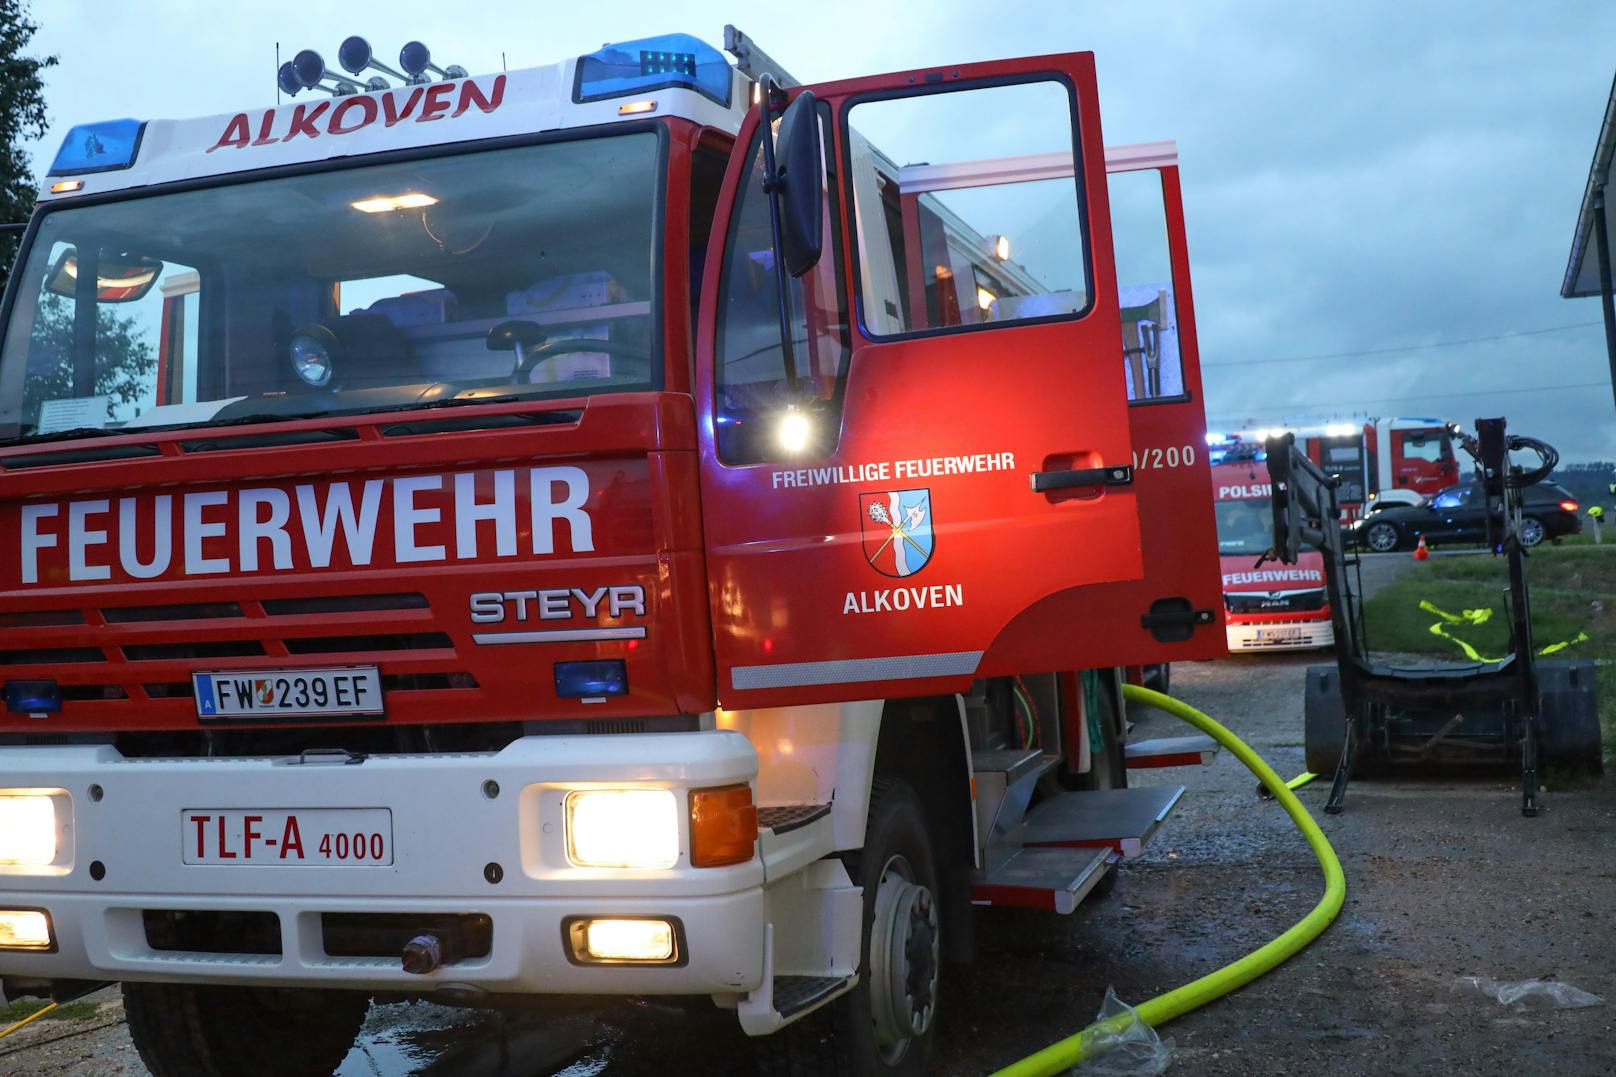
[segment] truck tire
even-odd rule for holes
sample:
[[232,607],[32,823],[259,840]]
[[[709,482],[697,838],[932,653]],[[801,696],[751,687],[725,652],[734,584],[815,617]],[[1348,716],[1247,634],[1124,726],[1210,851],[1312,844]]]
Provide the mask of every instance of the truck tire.
[[1344,703],[1340,694],[1338,670],[1332,666],[1317,666],[1307,668],[1304,697],[1304,757],[1307,770],[1326,779],[1333,776],[1340,759],[1345,729]]
[[850,875],[863,889],[863,939],[857,988],[756,1044],[760,1073],[782,1077],[918,1077],[929,1072],[936,1027],[941,962],[939,890],[934,851],[920,800],[905,782],[882,778],[874,783],[864,848],[843,856]]
[[353,1046],[369,1006],[369,996],[358,992],[321,989],[256,988],[179,984],[127,983],[122,985],[127,1022],[135,1046],[152,1077],[329,1077]]

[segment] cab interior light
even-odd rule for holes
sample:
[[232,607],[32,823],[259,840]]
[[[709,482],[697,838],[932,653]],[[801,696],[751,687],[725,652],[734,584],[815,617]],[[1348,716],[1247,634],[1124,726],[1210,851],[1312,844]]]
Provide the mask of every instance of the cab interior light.
[[48,914],[39,910],[0,909],[0,950],[49,950],[54,948],[54,941]]
[[54,799],[50,795],[32,794],[0,793],[0,864],[35,866],[47,865],[55,860],[57,852],[57,819]]
[[811,421],[806,414],[793,408],[781,415],[776,431],[777,440],[781,449],[789,455],[799,454],[807,448],[812,436],[813,429]]
[[379,195],[351,202],[352,208],[368,214],[379,214],[404,209],[426,208],[438,203],[438,199],[422,192],[405,192],[397,195]]

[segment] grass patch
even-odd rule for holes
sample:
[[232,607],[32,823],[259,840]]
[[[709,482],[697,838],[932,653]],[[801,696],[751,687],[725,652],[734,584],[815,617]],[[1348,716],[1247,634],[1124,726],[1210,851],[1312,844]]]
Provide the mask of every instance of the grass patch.
[[[30,1016],[49,1005],[49,999],[28,996],[10,1002],[0,1009],[0,1027],[5,1027]],[[94,1016],[99,1008],[99,1003],[87,1000],[80,1000],[60,1006],[43,1016],[40,1020],[64,1020],[87,1019]]]
[[[1485,624],[1449,626],[1448,632],[1470,642],[1484,657],[1500,657],[1508,652],[1510,628],[1503,601],[1508,579],[1506,559],[1482,554],[1474,556],[1445,556],[1414,564],[1412,570],[1385,587],[1364,605],[1367,642],[1374,650],[1421,654],[1457,661],[1466,659],[1455,643],[1429,632],[1437,617],[1418,608],[1422,598],[1455,615],[1463,609],[1492,609],[1492,619]],[[1616,588],[1616,537],[1602,546],[1582,543],[1540,547],[1527,558],[1527,578],[1530,585],[1534,639],[1539,648],[1586,633],[1589,639],[1560,652],[1560,657],[1598,659],[1597,677],[1601,723],[1608,757],[1616,744]]]

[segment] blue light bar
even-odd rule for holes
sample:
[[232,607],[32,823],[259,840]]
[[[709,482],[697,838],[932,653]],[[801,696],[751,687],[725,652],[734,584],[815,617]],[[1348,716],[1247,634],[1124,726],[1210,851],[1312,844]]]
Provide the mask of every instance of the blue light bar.
[[18,680],[5,682],[4,695],[7,710],[13,713],[29,714],[56,713],[60,711],[62,702],[60,688],[54,680]]
[[700,93],[724,107],[729,107],[733,82],[730,66],[721,53],[689,34],[669,34],[633,41],[608,45],[579,59],[573,97],[574,102],[584,103],[675,87],[690,89]]
[[556,691],[559,698],[596,698],[612,695],[624,695],[628,690],[626,667],[624,660],[594,660],[587,661],[557,662],[554,667]]
[[49,171],[49,176],[74,176],[128,168],[135,160],[145,125],[143,121],[128,118],[74,126],[68,133]]

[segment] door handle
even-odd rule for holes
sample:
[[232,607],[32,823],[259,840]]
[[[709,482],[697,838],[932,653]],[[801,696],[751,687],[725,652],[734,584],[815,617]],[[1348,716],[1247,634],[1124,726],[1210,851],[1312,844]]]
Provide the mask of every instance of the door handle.
[[1031,490],[1037,494],[1054,490],[1096,486],[1129,486],[1133,480],[1133,467],[1123,466],[1032,472],[1030,476]]

